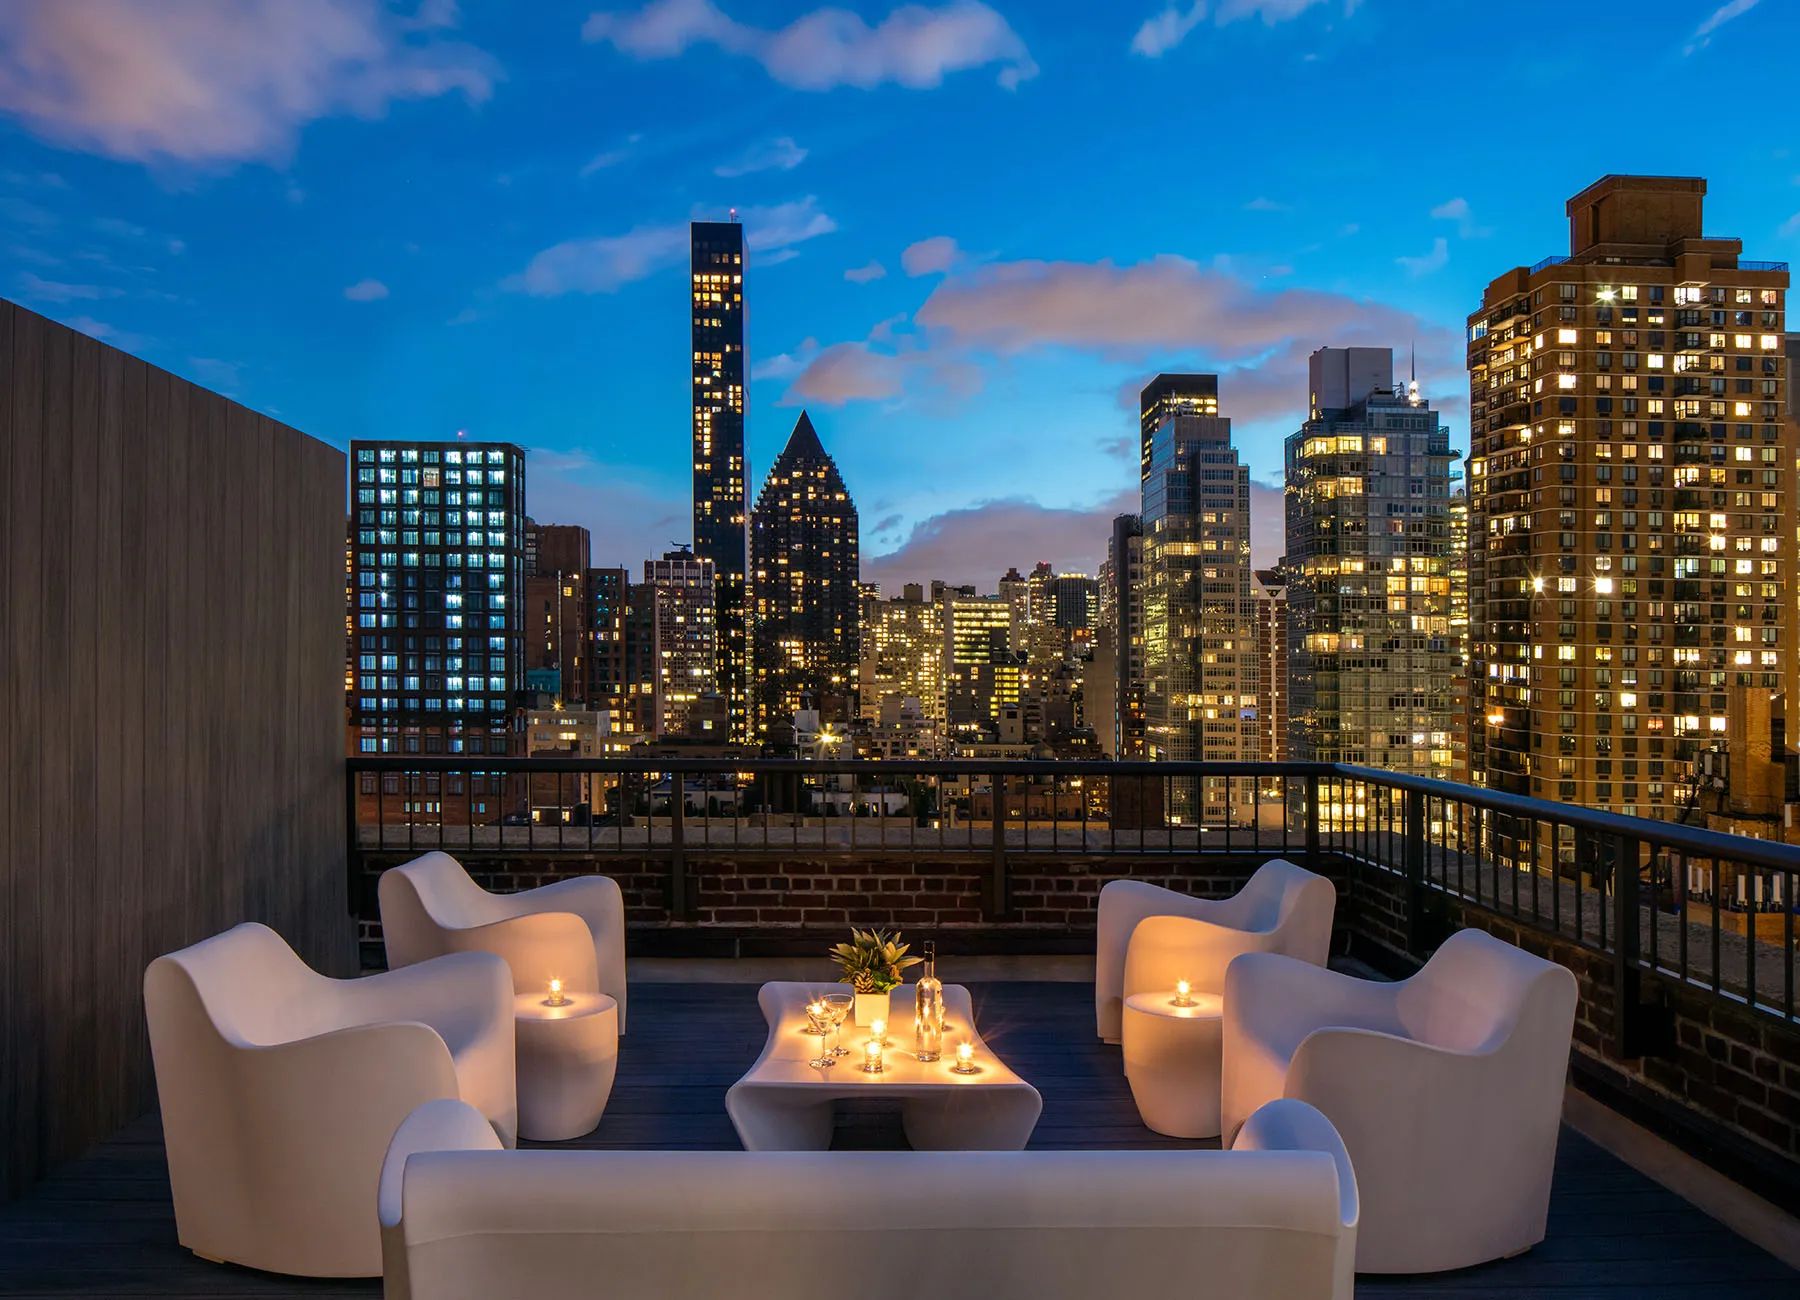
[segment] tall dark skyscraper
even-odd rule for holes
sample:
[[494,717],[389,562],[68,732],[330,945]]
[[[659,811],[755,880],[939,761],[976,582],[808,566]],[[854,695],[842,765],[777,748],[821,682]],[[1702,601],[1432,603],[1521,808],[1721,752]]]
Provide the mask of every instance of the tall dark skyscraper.
[[755,734],[759,737],[809,703],[830,718],[853,716],[853,694],[859,667],[860,616],[858,515],[836,465],[823,448],[807,415],[802,412],[785,449],[774,463],[754,509],[751,529]]
[[735,222],[692,222],[691,233],[693,507],[694,555],[712,562],[716,582],[717,690],[728,699],[733,740],[747,739],[749,733],[748,662],[745,603],[747,469],[745,451],[744,239],[742,226]]

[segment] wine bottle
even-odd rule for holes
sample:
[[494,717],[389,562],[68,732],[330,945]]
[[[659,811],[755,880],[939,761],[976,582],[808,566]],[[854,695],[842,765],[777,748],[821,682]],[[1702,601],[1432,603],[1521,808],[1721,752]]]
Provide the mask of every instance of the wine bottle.
[[942,985],[935,973],[935,943],[927,940],[923,946],[923,973],[916,986],[915,1001],[915,1030],[917,1059],[922,1062],[937,1061],[941,1053],[944,1014]]

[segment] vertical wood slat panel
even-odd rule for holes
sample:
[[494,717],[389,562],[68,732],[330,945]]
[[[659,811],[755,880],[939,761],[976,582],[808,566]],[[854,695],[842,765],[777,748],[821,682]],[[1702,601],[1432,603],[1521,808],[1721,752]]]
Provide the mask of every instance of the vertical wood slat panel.
[[0,1187],[8,1195],[138,1114],[154,1097],[140,994],[143,968],[155,956],[252,918],[272,925],[315,967],[340,975],[354,970],[354,933],[344,892],[342,833],[342,551],[344,459],[336,450],[3,301],[0,305],[0,744],[0,1105]]
[[[13,777],[23,761],[21,732],[14,726],[15,701],[23,683],[23,666],[14,655],[14,615],[21,597],[16,566],[0,563],[0,774],[6,778],[0,786],[0,905],[7,917],[21,914],[15,894],[23,872],[22,856],[7,850],[14,840]],[[0,948],[0,1140],[19,1131],[20,1095],[11,1035],[23,1020],[18,968],[21,956],[10,943]],[[10,557],[14,471],[13,405],[15,392],[14,337],[15,310],[11,304],[0,299],[0,513],[0,550]],[[0,1189],[12,1185],[18,1157],[11,1143],[0,1146]]]

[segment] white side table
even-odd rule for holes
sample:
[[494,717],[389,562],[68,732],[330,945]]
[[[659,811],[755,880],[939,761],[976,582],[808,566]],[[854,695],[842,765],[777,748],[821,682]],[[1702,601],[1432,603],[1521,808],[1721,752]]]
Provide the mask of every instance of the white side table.
[[1221,1135],[1222,998],[1215,994],[1192,994],[1193,1006],[1174,1006],[1175,992],[1169,990],[1134,994],[1123,1005],[1122,1044],[1125,1073],[1144,1125],[1163,1135],[1191,1139]]
[[535,1141],[563,1141],[586,1134],[598,1126],[615,1080],[618,1050],[618,1017],[615,999],[600,993],[572,993],[564,1006],[546,1006],[543,993],[515,995],[517,1092],[520,1136]]

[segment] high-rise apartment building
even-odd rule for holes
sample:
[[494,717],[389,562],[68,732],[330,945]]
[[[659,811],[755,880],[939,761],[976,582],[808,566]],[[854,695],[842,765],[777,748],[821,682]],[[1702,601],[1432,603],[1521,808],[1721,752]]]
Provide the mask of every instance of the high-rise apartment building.
[[1009,601],[1015,608],[1014,627],[1015,636],[1013,648],[1022,653],[1027,650],[1026,635],[1032,623],[1031,599],[1032,595],[1031,581],[1021,575],[1016,567],[1012,567],[999,579],[998,592],[1001,599]]
[[951,730],[965,733],[995,726],[1006,708],[1019,706],[1025,669],[1022,659],[1014,650],[1016,609],[1010,601],[949,589],[942,593],[943,660],[947,723]]
[[514,444],[360,441],[350,445],[352,507],[351,606],[352,666],[349,717],[353,747],[360,753],[508,753],[509,719],[524,686],[525,452]]
[[654,675],[638,666],[627,653],[627,624],[631,602],[632,583],[629,570],[621,567],[591,568],[586,574],[587,615],[589,642],[586,653],[587,671],[586,700],[588,708],[610,712],[615,732],[649,731],[649,688]]
[[[1468,323],[1472,438],[1470,473],[1470,741],[1472,777],[1501,790],[1657,818],[1671,816],[1675,780],[1694,752],[1728,742],[1728,688],[1794,691],[1795,610],[1793,578],[1795,433],[1783,419],[1789,394],[1784,338],[1788,267],[1743,259],[1741,240],[1707,237],[1701,219],[1706,182],[1692,178],[1608,176],[1569,201],[1571,251],[1495,278]],[[1495,850],[1528,861],[1523,827],[1500,826]]]
[[1114,672],[1112,682],[1111,721],[1116,756],[1125,760],[1144,757],[1143,527],[1140,515],[1121,515],[1114,518],[1108,550],[1109,581],[1103,585],[1102,602],[1113,610],[1111,621],[1114,631]]
[[647,598],[652,664],[650,730],[657,736],[686,734],[700,699],[717,693],[716,578],[712,560],[678,549],[644,564],[644,592],[633,592],[633,605]]
[[1047,620],[1056,626],[1070,631],[1091,629],[1098,623],[1099,590],[1096,578],[1081,574],[1057,574],[1048,585],[1050,605]]
[[554,673],[555,689],[551,692],[564,707],[579,708],[585,703],[590,676],[588,657],[592,641],[589,628],[590,606],[586,583],[590,565],[590,538],[587,528],[567,525],[539,525],[528,519],[526,530],[526,585],[524,626],[528,687],[537,679],[547,682]]
[[859,670],[860,566],[858,514],[837,467],[825,450],[804,410],[760,491],[751,519],[752,694],[754,734],[761,740],[775,723],[790,723],[801,709],[818,709],[827,723],[855,717],[855,695]]
[[1259,687],[1257,761],[1285,762],[1290,758],[1289,728],[1290,668],[1286,574],[1282,568],[1255,570],[1256,588],[1256,647]]
[[1290,756],[1296,761],[1346,762],[1441,779],[1452,775],[1456,649],[1451,630],[1450,464],[1456,457],[1438,415],[1422,398],[1394,390],[1391,350],[1323,348],[1309,358],[1310,418],[1285,442],[1287,600],[1293,665],[1289,711]]
[[[1143,499],[1146,756],[1161,761],[1231,761],[1252,759],[1256,751],[1258,676],[1254,638],[1255,603],[1251,588],[1249,478],[1231,441],[1230,419],[1218,415],[1217,377],[1161,375],[1143,391],[1144,418],[1160,412],[1160,421],[1147,435]],[[1171,781],[1168,814],[1177,824],[1220,824],[1250,818],[1254,792],[1244,782],[1230,799],[1226,777]]]
[[745,251],[742,225],[732,222],[692,222],[690,258],[693,377],[692,406],[694,555],[711,563],[715,574],[716,684],[730,711],[732,740],[749,738],[749,655],[746,612],[748,470],[745,449]]
[[[1450,532],[1450,629],[1457,663],[1452,678],[1452,747],[1451,780],[1465,784],[1470,782],[1469,745],[1469,664],[1470,642],[1469,593],[1469,503],[1466,487],[1453,487],[1449,510]],[[1452,470],[1453,484],[1461,472]]]
[[924,599],[920,587],[908,584],[901,598],[866,603],[861,633],[861,715],[870,722],[881,718],[889,700],[915,700],[923,718],[941,728],[945,716],[943,606]]

